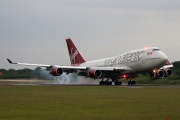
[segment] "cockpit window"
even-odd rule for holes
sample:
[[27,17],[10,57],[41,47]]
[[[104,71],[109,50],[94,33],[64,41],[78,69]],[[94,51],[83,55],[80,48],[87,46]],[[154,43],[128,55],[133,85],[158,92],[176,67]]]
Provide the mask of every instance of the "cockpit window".
[[153,49],[153,51],[159,51],[161,49]]

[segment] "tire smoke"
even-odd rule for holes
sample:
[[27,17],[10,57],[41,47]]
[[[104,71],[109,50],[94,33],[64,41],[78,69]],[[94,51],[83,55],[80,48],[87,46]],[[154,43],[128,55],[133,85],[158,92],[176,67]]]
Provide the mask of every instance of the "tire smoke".
[[53,76],[49,74],[49,71],[45,70],[40,70],[41,77],[42,76],[44,77],[42,78],[49,80],[54,80],[50,83],[53,84],[99,84],[99,80],[97,79],[95,80],[90,78],[86,78],[82,76],[79,76],[75,73],[71,73],[66,75],[66,73],[64,73],[60,76]]

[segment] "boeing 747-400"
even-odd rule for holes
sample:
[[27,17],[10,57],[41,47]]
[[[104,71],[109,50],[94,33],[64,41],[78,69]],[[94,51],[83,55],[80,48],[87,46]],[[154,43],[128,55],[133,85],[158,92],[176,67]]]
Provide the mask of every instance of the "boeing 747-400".
[[154,79],[167,77],[172,76],[173,72],[170,68],[174,66],[168,61],[168,58],[166,54],[162,52],[159,48],[155,47],[150,47],[148,48],[135,50],[121,54],[117,56],[113,57],[91,61],[86,61],[82,56],[70,38],[66,40],[68,49],[71,63],[69,66],[57,65],[36,64],[24,63],[20,63],[12,62],[11,60],[7,59],[10,64],[26,65],[33,66],[46,67],[50,74],[54,76],[59,76],[63,74],[63,72],[66,72],[67,74],[72,73],[76,73],[81,76],[89,77],[95,79],[100,79],[102,80],[98,83],[101,85],[112,85],[112,81],[116,85],[121,85],[122,83],[121,78],[124,78],[129,79],[128,85],[134,85],[135,83],[136,82],[132,79],[135,78],[138,73],[148,72],[149,73],[151,78]]

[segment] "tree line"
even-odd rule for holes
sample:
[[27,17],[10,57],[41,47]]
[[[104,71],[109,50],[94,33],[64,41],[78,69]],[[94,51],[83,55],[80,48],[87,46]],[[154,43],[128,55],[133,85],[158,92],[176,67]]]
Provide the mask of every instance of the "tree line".
[[41,67],[38,67],[34,69],[35,70],[29,69],[27,68],[18,70],[12,69],[7,70],[5,69],[0,69],[0,79],[53,79],[53,76],[48,73],[49,72],[45,70],[40,68]]

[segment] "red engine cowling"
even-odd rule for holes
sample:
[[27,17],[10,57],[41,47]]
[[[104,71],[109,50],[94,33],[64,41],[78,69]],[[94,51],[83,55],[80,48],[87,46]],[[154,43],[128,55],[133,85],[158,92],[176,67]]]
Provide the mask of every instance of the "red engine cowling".
[[173,75],[173,71],[170,69],[164,69],[165,76],[168,77],[172,76]]
[[102,74],[103,73],[99,70],[93,70],[89,71],[89,77],[94,78],[100,78]]
[[63,72],[62,68],[57,68],[55,67],[51,69],[49,73],[53,75],[54,76],[59,76],[63,74]]

